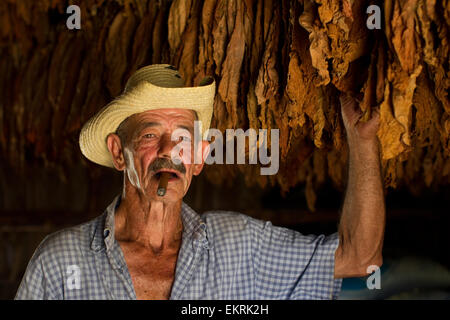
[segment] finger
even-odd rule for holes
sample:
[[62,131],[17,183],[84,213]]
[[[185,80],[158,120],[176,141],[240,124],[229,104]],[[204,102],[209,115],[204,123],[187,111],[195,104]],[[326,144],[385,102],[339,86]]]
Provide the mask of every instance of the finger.
[[341,94],[339,98],[340,102],[342,106],[351,105],[353,101],[353,98],[347,93],[343,94]]
[[351,124],[355,124],[361,118],[362,114],[363,114],[355,100],[350,96],[343,98],[341,104],[341,108],[342,116],[348,120]]
[[380,117],[380,112],[379,108],[376,108],[372,109],[372,118],[374,118],[379,119]]
[[379,109],[373,109],[372,112],[371,117],[367,122],[368,126],[371,127],[377,127],[378,129],[380,122],[380,113]]

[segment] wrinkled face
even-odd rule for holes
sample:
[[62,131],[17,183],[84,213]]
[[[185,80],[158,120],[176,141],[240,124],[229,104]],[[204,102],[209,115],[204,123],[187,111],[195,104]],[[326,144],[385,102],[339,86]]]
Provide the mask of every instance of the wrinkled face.
[[[136,188],[150,200],[177,201],[183,198],[189,188],[193,175],[197,175],[202,171],[203,163],[194,164],[194,122],[196,118],[194,111],[181,109],[159,109],[136,114],[127,119],[121,127],[125,133],[124,146],[116,134],[108,135],[108,146],[113,157],[116,168],[120,170],[125,170],[126,178],[132,186]],[[162,172],[171,172],[166,193],[162,198],[156,194]],[[197,150],[202,154],[207,145],[201,141]],[[121,147],[113,148],[118,142]]]

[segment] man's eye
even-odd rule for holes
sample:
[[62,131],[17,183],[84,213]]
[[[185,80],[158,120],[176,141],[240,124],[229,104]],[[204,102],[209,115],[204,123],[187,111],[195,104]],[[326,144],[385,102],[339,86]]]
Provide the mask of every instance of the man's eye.
[[147,138],[151,138],[155,137],[155,134],[151,133],[147,134],[146,134],[142,137]]

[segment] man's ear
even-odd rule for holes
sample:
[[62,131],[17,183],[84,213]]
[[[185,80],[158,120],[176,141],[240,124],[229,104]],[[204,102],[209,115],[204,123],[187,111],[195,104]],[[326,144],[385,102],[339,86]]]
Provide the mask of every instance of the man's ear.
[[199,159],[201,158],[201,163],[197,164],[194,164],[193,176],[194,175],[199,175],[201,172],[203,168],[204,164],[204,162],[209,153],[210,148],[210,144],[208,141],[204,140],[200,142],[202,144],[198,151],[200,153],[201,151],[201,155],[198,155]]
[[120,171],[123,171],[126,167],[126,163],[124,159],[123,151],[120,139],[118,135],[113,133],[110,133],[107,137],[106,141],[108,149],[112,157],[113,163],[116,169]]

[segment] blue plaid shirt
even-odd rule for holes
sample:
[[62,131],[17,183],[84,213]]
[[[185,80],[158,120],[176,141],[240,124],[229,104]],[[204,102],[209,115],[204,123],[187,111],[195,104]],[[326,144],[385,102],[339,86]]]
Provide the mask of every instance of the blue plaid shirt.
[[[303,235],[296,231],[274,226],[269,222],[261,221],[242,214],[220,211],[208,212],[200,216],[183,202],[182,206],[183,236],[176,267],[176,272],[170,299],[336,299],[341,287],[342,279],[334,279],[334,254],[338,244],[338,233],[327,236]],[[120,195],[115,198],[102,215],[87,223],[59,231],[46,237],[36,250],[29,263],[15,298],[17,299],[137,299],[123,254],[118,243],[114,237],[114,213],[120,201]]]

